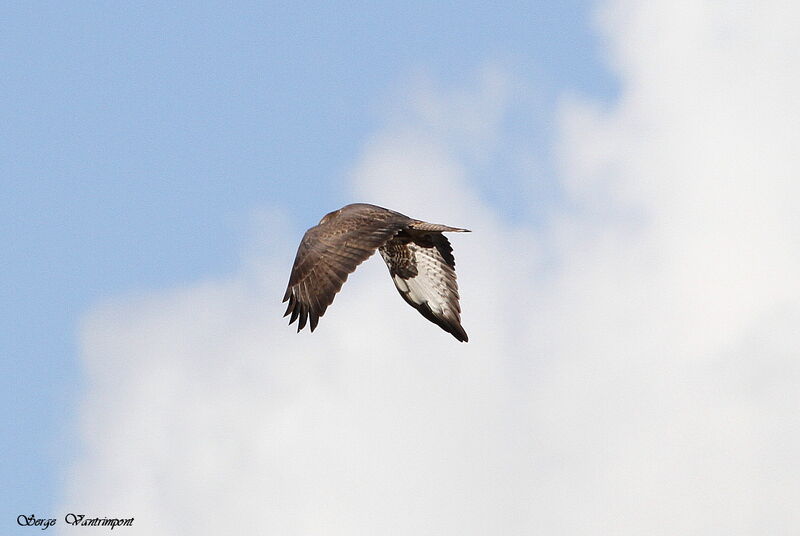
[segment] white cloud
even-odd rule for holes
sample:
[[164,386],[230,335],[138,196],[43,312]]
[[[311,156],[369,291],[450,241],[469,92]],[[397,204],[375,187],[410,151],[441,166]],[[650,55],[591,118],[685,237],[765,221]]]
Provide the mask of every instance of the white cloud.
[[403,102],[411,119],[393,122],[367,142],[352,172],[353,195],[425,219],[473,228],[473,234],[453,236],[470,344],[458,344],[403,304],[375,258],[354,274],[315,333],[297,335],[280,320],[282,292],[296,241],[273,232],[264,256],[230,278],[143,297],[125,298],[93,309],[81,332],[88,382],[80,429],[87,451],[76,464],[65,502],[70,510],[135,516],[140,532],[154,535],[253,532],[273,534],[790,534],[800,529],[798,392],[800,223],[794,204],[800,193],[800,166],[792,143],[800,126],[798,35],[792,24],[793,3],[609,2],[599,18],[622,82],[620,100],[609,110],[578,96],[563,100],[559,154],[567,203],[542,226],[512,226],[471,187],[470,162],[497,143],[503,115],[512,107],[502,74],[487,68],[475,86],[451,92],[422,84]]

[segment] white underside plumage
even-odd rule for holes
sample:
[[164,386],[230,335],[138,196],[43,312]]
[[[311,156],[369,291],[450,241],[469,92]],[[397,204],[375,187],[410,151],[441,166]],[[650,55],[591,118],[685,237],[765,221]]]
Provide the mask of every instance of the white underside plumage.
[[[399,291],[406,295],[408,299],[417,304],[427,304],[431,311],[438,315],[445,316],[452,316],[455,312],[450,310],[448,297],[451,292],[448,282],[453,276],[452,271],[435,252],[435,249],[421,248],[413,244],[408,244],[413,256],[413,263],[416,267],[418,272],[416,276],[404,279],[398,275],[393,275],[393,280]],[[388,256],[381,252],[385,260]]]
[[438,293],[435,287],[431,285],[432,281],[430,278],[425,278],[419,276],[405,280],[395,275],[394,279],[395,283],[400,290],[406,292],[409,299],[415,303],[420,304],[427,304],[433,312],[440,314],[444,313],[446,304]]

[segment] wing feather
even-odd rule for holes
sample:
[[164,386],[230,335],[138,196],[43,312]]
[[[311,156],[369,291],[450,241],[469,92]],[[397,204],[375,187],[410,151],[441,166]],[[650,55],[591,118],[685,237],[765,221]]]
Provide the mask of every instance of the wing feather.
[[370,205],[355,204],[347,206],[325,217],[320,223],[306,232],[299,246],[283,302],[289,302],[284,316],[291,315],[289,324],[298,319],[298,332],[303,329],[308,321],[311,331],[315,329],[319,321],[351,273],[380,247],[413,221],[400,213]]

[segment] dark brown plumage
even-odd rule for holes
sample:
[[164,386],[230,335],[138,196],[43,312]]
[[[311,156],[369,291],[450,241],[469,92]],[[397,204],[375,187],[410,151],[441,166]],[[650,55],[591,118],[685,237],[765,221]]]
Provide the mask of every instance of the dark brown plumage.
[[460,307],[452,247],[442,232],[468,232],[468,230],[415,220],[397,212],[372,205],[359,203],[348,205],[323,217],[319,224],[306,232],[299,246],[283,302],[289,301],[285,316],[291,315],[290,324],[298,320],[298,333],[308,322],[312,332],[349,275],[361,263],[378,250],[386,263],[396,287],[403,298],[426,318],[454,336],[457,340],[465,342],[469,339],[460,322]]

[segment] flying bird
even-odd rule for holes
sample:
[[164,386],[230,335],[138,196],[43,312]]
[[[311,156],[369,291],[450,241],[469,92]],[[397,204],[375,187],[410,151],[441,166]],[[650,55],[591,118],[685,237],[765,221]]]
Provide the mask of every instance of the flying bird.
[[394,284],[405,301],[425,317],[462,342],[468,341],[468,336],[461,325],[459,298],[452,247],[442,232],[470,232],[465,229],[430,223],[410,218],[400,213],[370,204],[357,203],[348,205],[324,216],[319,223],[306,232],[299,246],[283,302],[289,301],[285,316],[291,315],[289,325],[298,320],[298,332],[309,323],[312,332],[351,272],[378,250],[387,265]]

